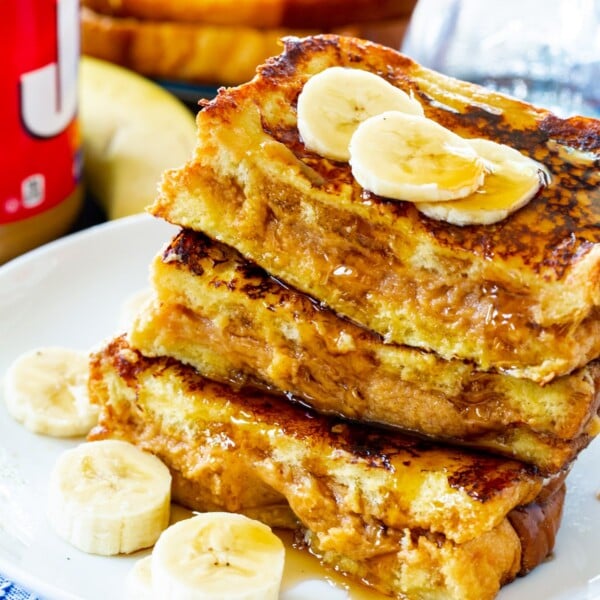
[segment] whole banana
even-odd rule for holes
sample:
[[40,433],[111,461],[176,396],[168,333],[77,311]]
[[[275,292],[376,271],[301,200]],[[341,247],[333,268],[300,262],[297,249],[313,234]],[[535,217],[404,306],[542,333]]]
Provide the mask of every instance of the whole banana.
[[80,120],[84,157],[84,177],[88,190],[104,209],[109,220],[141,212],[154,200],[162,172],[169,168],[178,166],[190,158],[195,144],[196,134],[195,121],[192,112],[173,95],[155,83],[129,70],[101,60],[83,56],[80,69]]

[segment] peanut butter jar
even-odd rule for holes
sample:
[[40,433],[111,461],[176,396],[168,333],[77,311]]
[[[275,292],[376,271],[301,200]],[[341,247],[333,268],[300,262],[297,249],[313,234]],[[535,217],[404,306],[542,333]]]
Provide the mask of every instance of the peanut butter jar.
[[1,42],[5,48],[4,56],[8,58],[3,70],[0,99],[0,118],[2,122],[2,157],[0,167],[0,263],[66,233],[79,213],[82,203],[81,166],[81,138],[77,119],[79,48],[79,5],[77,0],[10,0],[5,7],[5,18],[0,22]]

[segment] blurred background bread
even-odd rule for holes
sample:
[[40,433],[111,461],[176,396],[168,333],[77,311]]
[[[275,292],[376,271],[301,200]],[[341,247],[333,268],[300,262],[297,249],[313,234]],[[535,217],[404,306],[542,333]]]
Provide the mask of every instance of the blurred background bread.
[[268,57],[280,53],[279,38],[289,35],[303,36],[323,32],[333,32],[372,40],[398,49],[416,0],[181,0],[162,2],[155,0],[82,0],[81,23],[83,53],[127,67],[149,77],[169,81],[212,86],[239,84],[253,77],[256,67]]

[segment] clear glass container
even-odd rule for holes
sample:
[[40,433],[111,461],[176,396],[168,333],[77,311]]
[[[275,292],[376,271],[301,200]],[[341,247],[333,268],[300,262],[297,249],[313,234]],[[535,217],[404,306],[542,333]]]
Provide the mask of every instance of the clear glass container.
[[452,76],[479,84],[547,108],[563,117],[577,114],[600,117],[600,0],[497,0],[419,0],[414,12],[401,50],[423,65]]

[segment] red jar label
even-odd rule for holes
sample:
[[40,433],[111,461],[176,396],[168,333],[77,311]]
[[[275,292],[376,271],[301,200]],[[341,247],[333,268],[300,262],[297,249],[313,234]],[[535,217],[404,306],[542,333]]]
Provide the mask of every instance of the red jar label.
[[74,191],[81,176],[80,134],[77,123],[77,114],[79,47],[79,0],[13,0],[3,4],[3,17],[0,23],[0,47],[4,48],[0,91],[0,118],[3,123],[0,132],[3,149],[0,167],[0,225],[22,220],[50,209],[69,197]]

